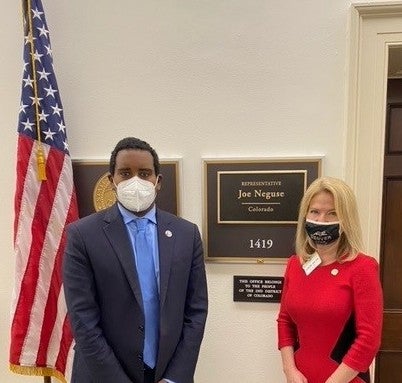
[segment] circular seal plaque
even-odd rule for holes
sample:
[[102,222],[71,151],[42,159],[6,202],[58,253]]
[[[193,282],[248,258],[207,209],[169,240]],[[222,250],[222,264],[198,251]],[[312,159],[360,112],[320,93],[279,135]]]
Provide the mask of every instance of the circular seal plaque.
[[99,211],[109,207],[113,205],[116,201],[116,196],[111,184],[108,178],[108,172],[99,177],[97,181],[94,188],[93,195],[93,202],[95,211]]

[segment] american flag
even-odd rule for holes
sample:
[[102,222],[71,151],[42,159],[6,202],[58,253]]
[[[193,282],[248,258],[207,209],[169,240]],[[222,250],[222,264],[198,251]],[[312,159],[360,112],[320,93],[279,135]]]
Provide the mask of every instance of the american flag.
[[15,200],[14,240],[16,265],[14,294],[12,300],[12,313],[10,356],[10,368],[14,373],[43,376],[53,376],[64,382],[68,381],[71,368],[73,339],[66,316],[66,309],[61,278],[61,266],[65,243],[65,226],[79,217],[73,181],[72,165],[68,147],[62,105],[53,67],[53,61],[48,29],[41,0],[23,0],[24,32],[24,62],[21,99],[18,126],[17,169]]

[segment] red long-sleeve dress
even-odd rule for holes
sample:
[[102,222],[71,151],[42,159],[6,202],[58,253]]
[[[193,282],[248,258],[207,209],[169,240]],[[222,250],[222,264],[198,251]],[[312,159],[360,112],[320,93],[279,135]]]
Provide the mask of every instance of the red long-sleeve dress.
[[298,256],[292,256],[289,260],[286,270],[278,322],[278,347],[293,346],[295,350],[295,362],[297,367],[305,376],[309,383],[324,383],[341,362],[362,373],[350,382],[355,383],[369,382],[368,369],[379,348],[381,338],[383,298],[378,273],[378,264],[375,259],[360,253],[354,260],[341,263],[337,262],[323,266],[319,266],[306,276]]

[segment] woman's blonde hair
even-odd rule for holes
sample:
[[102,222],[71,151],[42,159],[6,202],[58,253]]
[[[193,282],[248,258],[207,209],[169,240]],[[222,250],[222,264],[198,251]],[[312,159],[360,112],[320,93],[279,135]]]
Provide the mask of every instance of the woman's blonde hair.
[[321,192],[328,192],[333,196],[334,200],[335,209],[340,225],[340,230],[341,234],[337,251],[337,258],[342,261],[354,259],[358,253],[362,251],[362,236],[356,200],[355,196],[351,188],[343,181],[339,179],[330,177],[321,177],[312,182],[306,191],[302,199],[300,204],[298,222],[296,236],[296,252],[304,261],[310,257],[316,250],[310,241],[305,229],[305,222],[312,198]]

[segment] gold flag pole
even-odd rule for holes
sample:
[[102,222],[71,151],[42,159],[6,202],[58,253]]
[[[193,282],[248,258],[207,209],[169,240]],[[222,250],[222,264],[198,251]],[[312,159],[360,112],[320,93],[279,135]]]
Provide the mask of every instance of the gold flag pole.
[[38,170],[38,179],[42,181],[47,179],[46,174],[46,160],[45,155],[42,144],[41,137],[40,125],[39,112],[39,101],[37,85],[36,66],[35,60],[36,60],[34,48],[34,42],[32,22],[31,5],[31,0],[28,0],[27,8],[28,34],[28,40],[30,44],[31,58],[32,70],[33,82],[34,100],[36,113],[35,114],[36,125],[38,146],[37,149],[36,154]]
[[[33,29],[32,27],[31,0],[28,0],[27,4],[27,8],[28,36],[28,40],[30,44],[31,58],[32,69],[33,83],[34,99],[35,107],[35,120],[36,124],[37,136],[38,145],[36,153],[38,172],[37,174],[40,181],[43,181],[47,179],[46,174],[46,169],[45,165],[46,161],[45,156],[42,145],[41,136],[40,126],[39,111],[39,100],[37,86],[36,68],[34,46]],[[51,376],[44,376],[44,383],[51,383]]]

